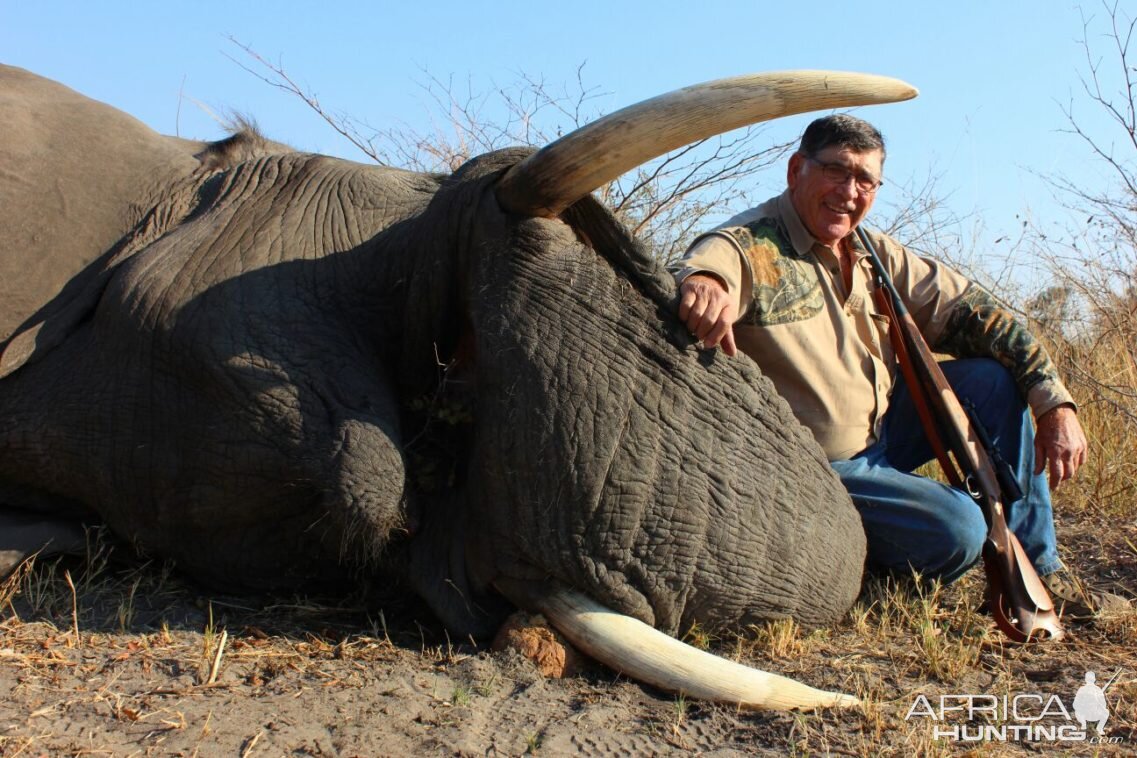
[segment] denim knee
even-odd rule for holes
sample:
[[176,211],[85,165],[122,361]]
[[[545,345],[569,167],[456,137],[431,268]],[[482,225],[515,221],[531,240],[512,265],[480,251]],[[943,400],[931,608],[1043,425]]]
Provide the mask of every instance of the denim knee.
[[953,515],[956,517],[942,522],[942,538],[928,549],[926,563],[921,570],[922,575],[930,579],[939,578],[945,585],[957,579],[980,560],[988,531],[986,522],[978,506]]
[[960,393],[972,396],[977,405],[991,404],[1006,411],[1023,411],[1027,406],[1010,371],[995,359],[989,358],[973,358],[944,362],[943,366],[950,382]]

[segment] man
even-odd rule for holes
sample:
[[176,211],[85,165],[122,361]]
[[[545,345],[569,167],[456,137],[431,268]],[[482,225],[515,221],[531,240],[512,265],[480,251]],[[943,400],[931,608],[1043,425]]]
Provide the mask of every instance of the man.
[[[853,233],[872,207],[881,182],[885,150],[882,134],[867,122],[848,115],[833,115],[811,122],[788,166],[786,192],[694,241],[677,273],[681,295],[679,316],[707,349],[720,346],[729,357],[741,350],[755,360],[822,446],[860,512],[867,536],[869,568],[919,573],[950,583],[979,560],[987,529],[982,513],[966,493],[910,472],[933,457],[889,343],[887,318],[877,311],[872,293],[873,277],[867,254]],[[1103,604],[1126,603],[1121,597],[1084,592],[1058,558],[1046,469],[1053,487],[1074,476],[1087,457],[1087,444],[1070,395],[1040,343],[985,291],[937,261],[919,257],[884,234],[869,232],[897,288],[932,349],[959,358],[941,365],[960,398],[972,402],[1005,459],[1014,467],[1025,498],[1008,506],[1007,521],[1066,616],[1089,616]]]

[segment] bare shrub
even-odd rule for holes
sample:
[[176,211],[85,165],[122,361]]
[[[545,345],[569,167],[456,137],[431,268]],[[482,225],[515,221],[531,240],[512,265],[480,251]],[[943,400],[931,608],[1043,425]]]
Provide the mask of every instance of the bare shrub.
[[[1118,4],[1102,3],[1103,16],[1083,16],[1084,71],[1081,76],[1083,98],[1063,108],[1069,131],[1111,179],[1099,187],[1086,187],[1059,175],[1047,178],[1078,223],[1065,225],[1057,235],[1032,226],[1029,253],[1042,263],[1049,286],[1025,302],[1025,311],[1048,340],[1051,351],[1079,404],[1081,418],[1092,444],[1091,459],[1065,503],[1076,509],[1104,509],[1117,514],[1137,512],[1137,463],[1132,452],[1137,433],[1137,90],[1137,57],[1130,48],[1137,20],[1121,11]],[[1090,130],[1076,108],[1086,105],[1107,116],[1108,131]]]
[[[541,147],[603,115],[597,104],[607,93],[585,83],[583,63],[571,84],[554,84],[522,73],[514,82],[479,91],[470,80],[459,84],[453,77],[443,80],[424,70],[422,89],[427,98],[431,128],[424,132],[404,124],[379,128],[329,109],[281,68],[246,46],[234,41],[252,63],[236,63],[267,83],[300,98],[329,125],[371,159],[382,164],[426,172],[451,172],[471,157],[505,147],[518,146]],[[641,166],[599,189],[596,193],[639,238],[646,243],[661,262],[668,264],[678,259],[695,236],[710,225],[710,219],[727,208],[745,208],[755,187],[755,178],[772,165],[779,164],[794,147],[794,141],[771,142],[770,131],[759,125],[687,145]]]

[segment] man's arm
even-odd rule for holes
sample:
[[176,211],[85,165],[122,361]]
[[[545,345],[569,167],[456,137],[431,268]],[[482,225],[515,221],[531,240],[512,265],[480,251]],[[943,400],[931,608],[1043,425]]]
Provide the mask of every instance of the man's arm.
[[[960,358],[986,357],[995,359],[1009,370],[1035,415],[1035,474],[1047,469],[1052,490],[1073,476],[1086,461],[1088,446],[1071,395],[1060,379],[1053,361],[1034,334],[990,293],[944,266],[918,257],[896,244],[905,260],[903,266],[908,292],[916,301],[912,310],[923,310],[924,321],[936,334],[931,349]],[[938,286],[929,286],[929,276],[946,285],[944,289],[959,292],[962,285],[962,294],[945,302],[937,301]]]
[[696,273],[686,277],[680,286],[681,297],[678,315],[694,336],[702,342],[704,347],[709,349],[721,344],[723,351],[732,358],[737,352],[732,327],[737,317],[737,306],[719,277],[705,273]]
[[676,273],[680,283],[679,316],[693,335],[709,350],[719,345],[728,356],[734,356],[737,352],[732,326],[740,316],[751,288],[751,278],[748,264],[736,240],[727,234],[719,232],[711,232],[696,239],[683,258],[683,268]]
[[991,357],[1006,367],[1034,412],[1037,428],[1035,443],[1036,474],[1048,469],[1052,489],[1072,477],[1086,460],[1088,447],[1072,398],[1060,379],[1055,365],[1040,341],[991,294],[942,264],[919,257],[887,237],[885,242],[893,270],[892,275],[922,331],[935,351],[959,357]]
[[1045,349],[1033,334],[991,295],[973,283],[952,308],[942,335],[935,345],[936,350],[962,357],[987,356],[996,359],[1009,369],[1026,397],[1031,400],[1036,419],[1035,456],[1036,474],[1048,469],[1051,489],[1074,476],[1087,457],[1088,446],[1071,397],[1059,378],[1056,367]]

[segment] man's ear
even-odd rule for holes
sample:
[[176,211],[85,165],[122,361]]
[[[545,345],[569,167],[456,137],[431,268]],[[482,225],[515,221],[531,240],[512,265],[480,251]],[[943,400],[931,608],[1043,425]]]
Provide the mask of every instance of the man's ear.
[[790,190],[794,189],[798,181],[798,177],[806,159],[802,154],[796,152],[790,156],[787,168],[787,185]]

